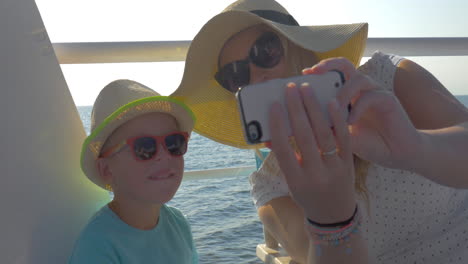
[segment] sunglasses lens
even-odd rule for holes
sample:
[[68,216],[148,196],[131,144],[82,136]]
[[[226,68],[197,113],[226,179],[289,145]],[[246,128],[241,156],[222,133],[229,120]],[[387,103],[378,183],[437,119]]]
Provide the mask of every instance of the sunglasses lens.
[[157,150],[157,143],[155,139],[150,137],[142,137],[137,139],[136,139],[133,144],[133,149],[136,157],[140,160],[148,160],[152,158],[156,154]]
[[181,134],[173,134],[166,137],[165,140],[166,147],[168,151],[171,155],[177,156],[181,156],[185,154],[187,150],[187,141],[185,136]]
[[249,84],[250,80],[250,75],[249,60],[251,61],[256,65],[263,68],[271,68],[277,65],[280,61],[283,55],[283,49],[281,41],[277,35],[271,32],[267,32],[258,38],[252,47],[250,51],[248,60],[241,60],[226,64],[216,73],[215,78],[222,87],[234,93],[238,91],[238,88]]
[[239,87],[249,84],[250,78],[249,61],[235,61],[227,64],[217,73],[215,77],[218,82],[226,89],[234,93],[238,91]]
[[267,32],[257,39],[253,47],[251,48],[249,56],[253,63],[260,67],[265,68],[271,68],[277,65],[280,61],[283,55],[283,49],[281,41],[277,35],[271,32]]

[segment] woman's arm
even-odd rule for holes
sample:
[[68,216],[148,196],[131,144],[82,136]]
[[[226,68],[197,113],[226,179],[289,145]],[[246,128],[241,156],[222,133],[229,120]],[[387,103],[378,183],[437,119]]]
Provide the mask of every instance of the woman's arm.
[[468,121],[468,109],[453,96],[433,75],[421,66],[410,60],[405,59],[401,61],[397,68],[394,79],[394,90],[397,97],[408,115],[414,126],[418,129],[428,130],[444,128]]
[[366,263],[368,258],[367,245],[360,233],[353,234],[350,239],[346,244],[343,243],[337,246],[333,245],[329,246],[321,245],[318,247],[311,238],[307,235],[307,231],[304,227],[304,221],[305,217],[301,208],[289,197],[281,197],[273,199],[259,208],[258,212],[261,220],[265,227],[282,246],[293,260],[302,264],[311,263],[315,264],[322,263],[344,263],[343,260],[346,259],[348,264],[359,263],[359,264]]
[[399,65],[396,71],[394,81],[394,93],[380,89],[379,84],[368,77],[356,71],[351,63],[343,58],[326,59],[310,69],[305,70],[305,73],[321,73],[334,69],[340,69],[348,78],[344,88],[338,95],[338,99],[342,107],[352,103],[353,107],[348,120],[351,126],[353,152],[365,159],[386,167],[414,171],[442,185],[461,188],[468,188],[468,150],[467,146],[468,138],[468,128],[456,125],[468,121],[468,111],[435,77],[422,67],[408,60],[403,60]]
[[415,155],[414,159],[410,160],[405,166],[409,170],[413,171],[430,179],[440,184],[456,188],[468,188],[468,130],[467,126],[457,125],[446,128],[430,130],[419,130],[423,138],[420,149],[420,155]]
[[311,264],[328,263],[334,263],[357,264],[364,264],[369,263],[368,257],[368,253],[367,244],[363,237],[359,234],[354,234],[350,237],[348,242],[341,244],[337,246],[333,245],[317,247],[312,240],[309,247],[309,258],[307,263]]
[[458,124],[468,121],[468,109],[463,105],[430,73],[422,67],[409,60],[403,60],[399,65],[396,72],[394,81],[395,93],[415,127],[419,130],[422,138],[419,148],[420,155],[416,155],[403,167],[415,172],[443,185],[460,188],[468,188],[468,125],[462,126]]

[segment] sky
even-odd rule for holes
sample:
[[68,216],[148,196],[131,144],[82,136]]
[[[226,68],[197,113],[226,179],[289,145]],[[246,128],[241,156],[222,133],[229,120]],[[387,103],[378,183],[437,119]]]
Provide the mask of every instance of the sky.
[[[40,12],[52,43],[63,42],[140,41],[191,40],[202,26],[212,17],[224,9],[233,0],[164,0],[112,0],[35,0]],[[336,0],[332,1],[278,0],[282,5],[292,14],[301,25],[315,25],[369,22],[369,37],[468,37],[468,1],[462,0],[384,0]],[[60,65],[76,105],[92,105],[100,90],[108,83],[116,79],[126,78],[141,82],[166,96],[178,87],[183,73],[184,62],[161,62],[157,63],[75,64],[66,64]],[[468,56],[461,57],[408,57],[430,70],[454,95],[468,95]]]

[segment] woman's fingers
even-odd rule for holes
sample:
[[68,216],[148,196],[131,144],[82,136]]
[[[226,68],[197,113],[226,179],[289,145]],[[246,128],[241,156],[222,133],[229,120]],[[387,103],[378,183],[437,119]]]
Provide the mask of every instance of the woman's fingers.
[[[313,130],[318,147],[322,152],[333,152],[337,148],[334,136],[330,126],[331,124],[327,121],[325,113],[322,109],[321,104],[318,100],[312,87],[306,85],[301,87],[302,97],[308,117],[308,121],[309,121]],[[328,155],[322,157],[330,160],[337,155]],[[317,148],[314,152],[316,159],[319,154]]]
[[332,70],[337,70],[343,73],[345,78],[345,80],[349,80],[356,72],[355,67],[348,59],[344,58],[330,58],[321,61],[317,64],[310,68],[307,68],[302,71],[303,74],[320,74],[325,73]]
[[301,169],[296,158],[295,153],[289,142],[288,135],[287,126],[286,115],[280,103],[274,103],[270,110],[270,118],[271,144],[271,150],[275,153],[280,167],[286,176],[287,183],[290,187],[297,186],[301,173]]
[[312,128],[309,119],[308,114],[304,106],[303,99],[298,88],[296,84],[288,84],[288,86],[286,93],[286,99],[291,127],[299,150],[302,157],[302,160],[306,166],[313,166],[316,161],[318,157],[317,152],[317,144],[314,135],[315,133]]
[[340,151],[336,154],[339,155],[343,160],[351,156],[351,151],[350,138],[347,123],[343,113],[338,104],[337,100],[335,99],[329,103],[328,108],[330,115],[331,120],[333,124],[336,143],[336,147]]
[[[343,112],[335,100],[330,104],[329,109],[331,124],[327,120],[323,109],[312,91],[313,87],[301,87],[300,91],[296,86],[287,87],[286,97],[288,116],[281,104],[277,103],[272,106],[270,113],[270,128],[272,137],[271,146],[280,167],[285,176],[291,195],[296,202],[302,206],[306,215],[322,222],[333,222],[343,218],[343,212],[355,206],[353,183],[354,175],[351,151],[347,126]],[[289,143],[287,116],[301,156],[297,159],[295,148]],[[323,147],[325,153],[320,154],[319,147]],[[334,127],[335,135],[330,127],[332,123]],[[340,152],[333,152],[337,147]],[[330,201],[324,204],[323,200]]]
[[353,124],[359,120],[363,114],[371,108],[376,108],[374,109],[380,108],[380,112],[384,113],[386,111],[390,111],[393,106],[389,105],[388,92],[384,91],[372,90],[374,91],[369,91],[361,93],[358,100],[356,101],[350,114],[348,120],[349,125]]
[[338,92],[337,97],[338,102],[342,107],[343,109],[353,102],[357,96],[359,96],[362,92],[369,91],[377,88],[377,86],[374,81],[367,76],[359,73],[356,74],[350,79],[346,82],[342,89]]

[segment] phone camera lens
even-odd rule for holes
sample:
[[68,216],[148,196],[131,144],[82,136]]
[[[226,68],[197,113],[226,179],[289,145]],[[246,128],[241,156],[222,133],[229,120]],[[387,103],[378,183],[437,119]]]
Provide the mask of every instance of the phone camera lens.
[[249,123],[247,128],[248,130],[248,136],[251,142],[258,142],[260,139],[262,135],[259,123],[257,121],[253,121]]

